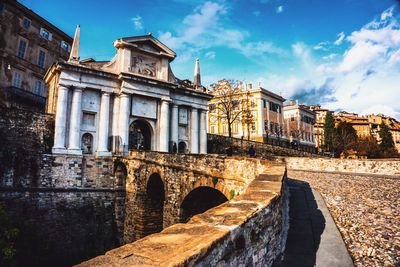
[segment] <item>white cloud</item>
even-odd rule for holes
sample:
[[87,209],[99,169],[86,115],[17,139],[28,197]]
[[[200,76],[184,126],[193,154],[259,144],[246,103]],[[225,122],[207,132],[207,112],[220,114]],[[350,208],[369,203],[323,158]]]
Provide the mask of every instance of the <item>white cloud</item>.
[[330,53],[332,54],[329,54],[325,56],[321,57],[325,60],[332,60],[338,56],[338,54],[334,53]]
[[329,50],[329,45],[331,44],[327,41],[323,41],[325,42],[321,42],[314,46],[313,49],[316,50],[321,50],[325,51]]
[[174,50],[178,50],[183,53],[196,52],[214,47],[222,46],[235,49],[247,57],[257,56],[271,54],[285,54],[284,50],[267,41],[248,42],[246,39],[250,34],[246,31],[241,31],[236,29],[225,27],[224,23],[228,16],[228,10],[224,4],[211,2],[207,2],[194,9],[192,13],[188,15],[183,19],[181,28],[177,30],[176,34],[169,32],[159,32],[159,39]]
[[338,34],[337,37],[336,41],[333,43],[336,45],[340,45],[343,41],[345,37],[345,36],[344,32],[342,32]]
[[283,6],[281,5],[276,8],[276,13],[278,14],[283,12]]
[[133,23],[135,30],[142,30],[143,28],[142,17],[138,15],[132,18],[131,19],[131,20]]
[[216,57],[216,52],[214,51],[210,51],[206,53],[205,56],[206,58],[213,59]]

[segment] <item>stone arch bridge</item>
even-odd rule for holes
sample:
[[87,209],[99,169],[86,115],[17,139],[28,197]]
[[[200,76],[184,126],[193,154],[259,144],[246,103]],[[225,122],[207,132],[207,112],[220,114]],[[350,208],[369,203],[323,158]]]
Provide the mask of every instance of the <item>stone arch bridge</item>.
[[168,226],[178,223],[186,222],[193,216],[225,202],[244,192],[251,181],[259,174],[266,172],[270,163],[248,158],[230,158],[218,156],[210,156],[148,152],[131,151],[128,156],[113,158],[113,176],[115,180],[114,184],[118,187],[124,187],[126,191],[124,214],[123,238],[124,242],[131,242],[153,233],[159,232]]

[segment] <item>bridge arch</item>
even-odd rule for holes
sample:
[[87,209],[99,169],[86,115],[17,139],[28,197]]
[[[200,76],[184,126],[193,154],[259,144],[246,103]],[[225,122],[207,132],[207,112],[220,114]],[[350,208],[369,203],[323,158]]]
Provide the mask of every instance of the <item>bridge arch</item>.
[[180,207],[180,222],[185,223],[192,217],[197,214],[203,213],[207,210],[217,206],[229,200],[222,192],[212,187],[208,186],[201,186],[194,189],[187,194],[183,200]]
[[159,232],[163,229],[163,219],[165,196],[165,186],[163,181],[158,173],[154,173],[149,176],[147,181],[145,194],[144,201],[143,220],[142,224],[143,228],[143,236]]

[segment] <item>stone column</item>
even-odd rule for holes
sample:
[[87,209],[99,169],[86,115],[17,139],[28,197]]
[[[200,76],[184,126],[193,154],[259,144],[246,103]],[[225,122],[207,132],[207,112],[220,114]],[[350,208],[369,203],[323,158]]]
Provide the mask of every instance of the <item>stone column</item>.
[[192,108],[191,111],[190,132],[191,130],[190,141],[191,146],[190,151],[190,153],[196,153],[196,155],[199,151],[199,138],[198,125],[198,111],[196,108]]
[[71,154],[82,154],[82,151],[80,145],[80,143],[81,116],[82,110],[81,112],[82,96],[82,89],[80,88],[74,88],[73,91],[71,110],[70,119],[69,132],[69,136],[68,153]]
[[207,154],[207,111],[205,110],[201,110],[200,113],[200,150],[200,154]]
[[101,102],[99,120],[99,121],[98,144],[96,154],[98,156],[111,156],[111,154],[108,150],[108,146],[109,126],[109,116],[110,98],[110,94],[106,92],[103,92],[101,98]]
[[59,153],[66,153],[65,143],[66,129],[67,112],[68,94],[68,88],[60,85],[58,89],[57,107],[56,111],[55,122],[54,145],[51,151],[56,154]]
[[111,134],[113,138],[112,143],[112,152],[118,152],[118,144],[119,146],[118,139],[119,135],[118,128],[119,117],[120,105],[120,97],[119,99],[118,95],[114,95],[113,105],[112,122]]
[[177,105],[175,104],[174,103],[172,107],[171,126],[171,141],[175,143],[176,144],[176,148],[178,151],[178,134],[179,124],[178,113],[179,109]]
[[265,120],[264,115],[264,111],[263,100],[261,97],[258,101],[258,127],[258,135],[263,138],[264,134],[265,134],[264,123]]
[[161,100],[160,119],[160,123],[159,125],[160,129],[159,150],[159,151],[164,152],[168,152],[169,150],[169,101],[163,100]]
[[120,138],[120,150],[123,154],[127,154],[128,150],[129,138],[129,128],[130,106],[130,96],[126,94],[122,94],[118,97],[120,98],[119,123],[118,128]]

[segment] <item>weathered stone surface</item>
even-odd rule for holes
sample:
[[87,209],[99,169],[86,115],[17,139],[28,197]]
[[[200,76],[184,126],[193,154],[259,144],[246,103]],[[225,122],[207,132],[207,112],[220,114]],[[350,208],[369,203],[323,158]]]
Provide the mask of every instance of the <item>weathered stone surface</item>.
[[[135,242],[107,252],[105,256],[101,256],[81,264],[78,266],[270,266],[275,258],[282,253],[286,239],[288,226],[288,198],[285,180],[286,175],[284,166],[271,166],[264,174],[249,182],[247,189],[244,193],[228,202],[199,215],[194,216],[187,224],[176,224],[165,229],[160,233],[148,236]],[[275,180],[279,174],[280,180],[273,182],[267,180]],[[268,175],[275,176],[268,179]]]
[[373,159],[363,160],[347,159],[325,158],[321,158],[293,157],[289,157],[284,159],[287,163],[287,168],[294,170],[299,170],[323,172],[337,172],[344,173],[367,174],[372,174],[396,176],[400,176],[400,159]]

